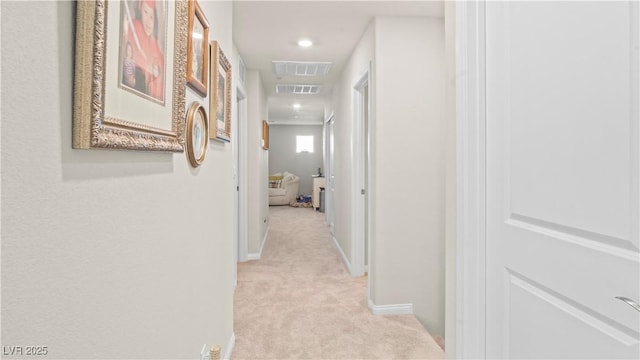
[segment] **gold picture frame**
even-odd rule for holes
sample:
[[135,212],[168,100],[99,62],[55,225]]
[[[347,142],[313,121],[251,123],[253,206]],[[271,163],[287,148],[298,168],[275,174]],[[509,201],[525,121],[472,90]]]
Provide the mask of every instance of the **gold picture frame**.
[[[72,148],[77,149],[107,149],[182,152],[184,139],[186,59],[187,1],[148,0],[131,5],[133,0],[118,1],[96,0],[94,1],[77,1],[74,92],[73,135]],[[138,49],[146,48],[148,54],[155,54],[153,66],[149,63],[148,70],[139,77],[146,84],[141,94],[126,84],[124,77],[131,71],[142,72],[140,64],[136,64],[129,52],[129,45]],[[139,14],[131,14],[132,10],[151,11],[157,19],[162,9],[166,16],[163,32],[153,31],[153,38],[143,39],[137,32],[144,31]],[[133,61],[122,60],[122,49],[126,50],[124,57]],[[159,39],[157,34],[164,34],[164,39]],[[163,22],[155,21],[154,28]],[[152,82],[156,85],[153,91],[150,86]],[[124,70],[117,68],[132,65]],[[171,99],[170,103],[163,99]]]
[[187,62],[187,84],[201,96],[206,97],[208,92],[208,86],[209,53],[208,44],[209,24],[199,4],[196,0],[188,0],[188,27]]
[[267,121],[263,119],[262,124],[262,147],[265,151],[269,149],[269,126]]
[[210,111],[211,116],[210,123],[210,138],[227,142],[231,142],[231,105],[232,83],[232,74],[231,65],[217,41],[211,41],[211,63],[210,80],[211,84]]
[[205,158],[208,146],[208,123],[206,111],[202,105],[198,102],[193,102],[190,106],[186,120],[186,151],[188,159],[192,167],[197,167],[201,165]]

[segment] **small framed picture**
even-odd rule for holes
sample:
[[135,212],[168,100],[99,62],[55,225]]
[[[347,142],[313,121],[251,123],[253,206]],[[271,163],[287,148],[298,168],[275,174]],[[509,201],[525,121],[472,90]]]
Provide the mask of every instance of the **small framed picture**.
[[197,102],[193,102],[190,106],[187,116],[186,123],[186,142],[187,156],[192,167],[197,167],[201,165],[204,160],[208,146],[208,124],[206,111],[202,105]]
[[232,76],[231,65],[217,41],[212,41],[211,46],[211,81],[210,79],[212,89],[210,99],[210,112],[212,115],[210,130],[210,138],[227,142],[231,142],[231,106]]
[[269,149],[269,126],[267,121],[263,119],[262,124],[262,147],[265,151]]
[[196,0],[189,0],[188,5],[188,31],[187,56],[187,84],[201,96],[206,97],[207,95],[208,72],[209,66],[208,36],[209,32],[209,24],[200,6]]

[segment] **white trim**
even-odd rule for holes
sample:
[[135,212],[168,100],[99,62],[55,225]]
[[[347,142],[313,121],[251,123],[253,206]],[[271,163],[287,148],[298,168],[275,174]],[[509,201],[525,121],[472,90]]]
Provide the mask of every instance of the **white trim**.
[[252,253],[248,254],[248,260],[259,260],[263,251],[265,244],[268,238],[268,235],[270,227],[268,226],[265,232],[265,233],[260,249],[258,253]]
[[373,219],[375,219],[375,162],[373,158],[376,134],[374,122],[375,118],[375,108],[374,104],[375,94],[375,74],[373,70],[373,63],[371,60],[368,65],[369,70],[368,115],[367,134],[368,138],[367,145],[368,143],[367,153],[368,151],[367,161],[368,171],[365,175],[367,178],[367,200],[366,204],[368,208],[368,212],[367,231],[368,239],[364,239],[369,243],[366,247],[367,252],[363,255],[367,258],[365,270],[367,273],[367,301],[372,300],[371,288],[373,287],[372,282],[375,276],[370,269],[373,270],[372,261],[373,261],[372,250],[375,239],[375,233],[373,229]]
[[410,314],[410,315],[414,314],[413,309],[413,304],[410,303],[406,304],[399,304],[379,305],[375,305],[370,299],[368,302],[368,306],[372,314],[377,315],[401,315]]
[[351,266],[351,265],[348,258],[346,256],[342,249],[337,240],[333,235],[332,237],[334,246],[335,246],[341,256],[342,260],[346,267],[349,272],[352,273]]
[[456,4],[456,129],[456,166],[457,228],[456,251],[456,346],[455,353],[457,358],[485,358],[485,334],[486,314],[485,303],[486,281],[485,267],[486,255],[485,205],[486,199],[485,172],[486,159],[485,118],[485,1],[460,3]]
[[294,126],[292,125],[299,126],[323,126],[324,123],[322,121],[318,122],[318,121],[314,122],[300,121],[282,121],[282,122],[275,120],[270,120],[269,122],[269,126]]
[[[323,130],[324,134],[324,157],[325,162],[324,164],[325,168],[324,172],[326,181],[325,186],[325,224],[329,225],[331,234],[335,234],[334,229],[333,217],[334,215],[334,208],[332,176],[332,168],[334,168],[332,162],[330,142],[331,140],[331,134],[333,127],[332,123],[334,122],[334,112],[332,111],[328,118],[325,121]],[[335,162],[335,158],[333,162]]]
[[247,257],[247,259],[248,261],[259,260],[261,256],[261,254],[259,253],[249,253]]
[[235,333],[232,333],[226,348],[225,347],[225,352],[223,357],[221,358],[225,360],[230,360],[235,346]]
[[[239,215],[238,222],[238,262],[246,262],[248,259],[248,213],[247,199],[248,189],[247,177],[248,171],[247,166],[248,160],[247,155],[248,151],[247,130],[247,97],[242,86],[237,86],[236,90],[239,95],[243,97],[242,108],[237,110],[237,131],[232,132],[236,135],[235,147],[236,151],[237,171],[239,178],[238,184],[239,188],[238,201],[238,211]],[[242,149],[238,148],[242,145]]]
[[331,142],[332,138],[335,142],[335,116],[333,110],[325,121],[324,130],[324,142],[325,158],[324,169],[326,182],[325,187],[324,200],[325,224],[329,224],[329,230],[332,236],[335,234],[334,218],[335,214],[334,198],[335,180],[335,144],[334,145],[332,154]]
[[[365,174],[364,161],[365,155],[363,150],[364,138],[364,120],[362,94],[364,87],[370,84],[369,77],[370,71],[368,67],[361,78],[357,81],[353,87],[352,131],[351,144],[352,174],[351,196],[352,194],[351,209],[352,218],[351,237],[351,276],[360,276],[364,275],[364,243],[365,209],[366,203],[365,198],[368,194],[361,194],[361,190],[365,189]],[[366,105],[370,106],[370,100],[369,98]]]

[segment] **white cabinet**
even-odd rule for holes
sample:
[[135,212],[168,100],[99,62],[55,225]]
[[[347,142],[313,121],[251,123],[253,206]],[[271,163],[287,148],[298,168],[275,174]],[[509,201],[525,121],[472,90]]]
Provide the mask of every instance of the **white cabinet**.
[[320,206],[320,187],[325,187],[325,177],[315,176],[313,178],[313,190],[312,194],[313,208],[317,210]]

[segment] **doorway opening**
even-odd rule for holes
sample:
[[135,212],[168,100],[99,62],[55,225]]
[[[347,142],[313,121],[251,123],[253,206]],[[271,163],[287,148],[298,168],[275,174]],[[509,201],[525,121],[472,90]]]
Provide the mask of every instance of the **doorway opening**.
[[335,159],[335,140],[334,135],[335,120],[333,112],[327,120],[325,124],[325,146],[326,152],[325,156],[326,162],[326,175],[325,173],[326,180],[324,197],[325,195],[325,220],[330,229],[332,236],[335,236],[334,225],[334,199],[335,189],[334,185],[335,179],[335,169],[334,165]]
[[234,198],[235,210],[236,248],[236,264],[239,262],[244,262],[248,260],[248,237],[247,206],[247,181],[246,177],[247,163],[247,156],[243,146],[246,144],[246,136],[247,128],[246,124],[247,104],[246,96],[243,90],[238,87],[236,101],[236,127],[238,130],[234,132],[233,150],[234,156],[234,180],[235,194]]
[[352,276],[361,276],[368,272],[369,259],[370,224],[371,204],[369,190],[371,183],[370,148],[370,85],[369,77],[370,71],[367,71],[354,86],[353,130],[353,149],[352,186],[352,207],[353,225],[352,229],[351,270]]

